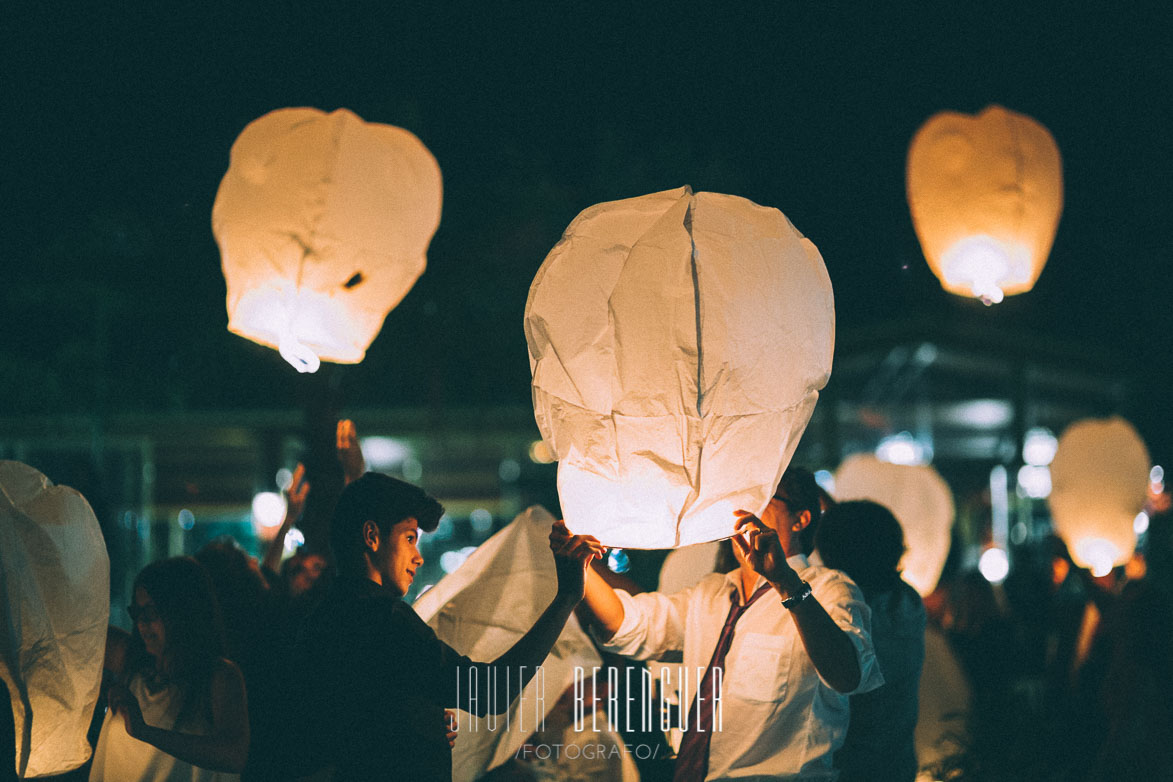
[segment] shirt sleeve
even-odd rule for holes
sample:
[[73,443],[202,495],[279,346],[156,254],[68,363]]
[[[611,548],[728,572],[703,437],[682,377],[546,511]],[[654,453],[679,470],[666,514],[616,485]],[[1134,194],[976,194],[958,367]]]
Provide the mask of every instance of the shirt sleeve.
[[[843,574],[836,572],[825,572],[812,587],[812,594],[832,619],[847,635],[854,647],[860,670],[860,681],[857,687],[846,695],[868,692],[884,685],[884,678],[877,663],[871,633],[871,611],[857,585]],[[820,678],[827,687],[831,686],[820,674]]]
[[688,604],[692,593],[698,587],[694,587],[669,595],[657,592],[649,592],[633,595],[623,590],[616,590],[616,594],[624,607],[624,620],[610,641],[600,641],[603,649],[639,660],[664,659],[672,653],[680,653],[683,649]]

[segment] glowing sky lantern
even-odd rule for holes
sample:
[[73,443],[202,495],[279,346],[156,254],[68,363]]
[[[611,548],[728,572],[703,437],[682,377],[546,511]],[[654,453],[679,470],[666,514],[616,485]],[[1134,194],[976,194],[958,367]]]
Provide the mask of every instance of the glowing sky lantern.
[[1051,465],[1052,491],[1048,499],[1056,531],[1064,540],[1074,561],[1097,575],[1106,575],[1113,566],[1124,564],[1132,556],[1136,540],[1134,521],[1146,502],[1151,463],[1144,443],[1133,427],[1121,417],[1106,419],[1084,419],[1069,426],[1059,439],[1058,447]]
[[[0,595],[0,678],[7,686],[15,719],[17,772],[19,779],[62,774],[82,766],[92,753],[86,736],[99,694],[109,614],[109,561],[99,524],[88,502],[72,488],[54,485],[36,469],[14,461],[0,461]],[[7,778],[13,769],[0,769],[0,778]]]
[[535,413],[543,438],[557,453],[559,496],[567,524],[573,532],[594,534],[607,545],[632,548],[670,548],[718,539],[732,535],[735,509],[760,512],[770,499],[830,374],[834,337],[834,309],[830,281],[818,250],[780,212],[734,196],[692,191],[686,187],[589,207],[572,222],[535,277],[525,309],[525,329],[530,351]]
[[951,491],[945,481],[931,466],[896,464],[885,462],[870,454],[856,454],[846,458],[835,475],[835,497],[837,501],[870,500],[885,506],[895,515],[904,531],[907,551],[902,562],[903,578],[923,596],[930,594],[936,587],[949,552],[955,508]]
[[1063,204],[1062,168],[1058,148],[1048,130],[1031,118],[992,105],[976,116],[944,111],[933,116],[915,134],[908,153],[906,177],[908,199],[913,223],[929,266],[948,292],[979,298],[988,304],[1000,302],[1006,296],[1031,290],[1045,264],[1053,242]]
[[389,311],[401,301],[425,268],[427,247],[439,223],[441,207],[441,174],[435,159],[417,137],[402,128],[366,122],[343,108],[329,114],[310,107],[276,110],[250,123],[233,144],[229,169],[222,180],[212,212],[213,231],[220,247],[227,292],[229,331],[278,350],[299,372],[316,371],[321,360],[343,363],[360,363]]

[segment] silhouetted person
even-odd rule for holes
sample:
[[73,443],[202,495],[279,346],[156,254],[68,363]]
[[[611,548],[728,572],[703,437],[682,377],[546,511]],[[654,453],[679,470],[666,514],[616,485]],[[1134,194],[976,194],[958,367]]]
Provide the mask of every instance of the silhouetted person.
[[869,500],[837,503],[823,517],[814,541],[825,566],[844,571],[860,588],[872,612],[872,640],[884,684],[875,690],[850,696],[850,722],[845,743],[834,755],[834,765],[841,771],[840,782],[913,782],[918,770],[914,738],[918,712],[918,688],[924,659],[926,614],[920,595],[900,577],[899,563],[905,551],[904,534],[897,520],[887,508]]
[[451,755],[445,707],[461,707],[479,716],[504,713],[554,645],[573,608],[582,598],[584,568],[602,549],[585,541],[551,540],[558,578],[556,597],[530,630],[508,651],[492,663],[474,662],[442,642],[403,599],[423,561],[418,549],[419,531],[436,529],[443,507],[419,488],[381,474],[368,473],[347,486],[337,503],[330,532],[339,574],[329,592],[307,620],[298,648],[298,674],[306,677],[305,696],[299,702],[306,724],[296,743],[300,769],[306,773],[325,766],[334,768],[334,779],[363,781],[387,779],[451,781]]

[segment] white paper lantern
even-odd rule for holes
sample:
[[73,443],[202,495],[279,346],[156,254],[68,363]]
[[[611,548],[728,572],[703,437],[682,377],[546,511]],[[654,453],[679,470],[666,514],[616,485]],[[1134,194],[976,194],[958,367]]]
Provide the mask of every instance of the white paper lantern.
[[86,736],[99,692],[109,616],[109,562],[100,527],[87,501],[72,488],[56,486],[34,468],[14,461],[0,461],[0,591],[5,597],[0,603],[0,678],[8,687],[16,728],[17,774],[22,778],[62,774],[84,765],[91,752]]
[[213,209],[213,230],[220,247],[227,292],[229,331],[276,349],[300,371],[315,371],[320,360],[342,363],[360,363],[389,311],[401,301],[425,268],[427,247],[439,223],[441,204],[441,173],[435,159],[417,137],[402,128],[366,122],[343,108],[329,114],[310,107],[275,110],[249,124],[232,146],[230,166],[221,183]]
[[[548,539],[554,518],[542,507],[534,505],[466,556],[462,564],[416,600],[413,610],[436,631],[439,638],[474,660],[493,660],[505,652],[527,632],[556,595],[557,577]],[[602,662],[594,646],[572,615],[542,666],[542,677],[531,680],[507,716],[476,718],[463,711],[459,716],[460,736],[453,750],[453,782],[473,782],[488,770],[509,761],[554,706],[562,692],[573,683],[574,667],[589,671]],[[503,676],[497,686],[505,687]]]
[[945,481],[931,466],[894,464],[883,461],[870,454],[855,454],[845,459],[835,475],[835,497],[837,501],[870,500],[888,508],[898,520],[904,532],[907,551],[902,562],[904,579],[923,596],[930,594],[936,587],[949,552],[955,508],[951,491]]
[[834,338],[834,306],[829,278],[818,250],[780,212],[734,196],[693,192],[686,187],[590,207],[573,221],[536,274],[526,306],[525,326],[531,361],[535,414],[542,435],[559,456],[558,483],[563,514],[571,531],[595,535],[607,545],[626,548],[670,548],[731,536],[737,508],[761,513],[789,461],[830,373]]
[[1050,253],[1063,204],[1062,166],[1058,148],[1047,129],[1031,118],[992,105],[976,116],[947,111],[932,116],[916,133],[909,149],[906,174],[907,195],[914,226],[929,266],[946,290],[956,294],[981,298],[988,304],[1001,301],[1004,296],[1026,292],[1034,285]]
[[1104,419],[1085,419],[1070,425],[1060,438],[1051,467],[1052,489],[1049,502],[1056,532],[1065,542],[1074,561],[1097,575],[1105,575],[1112,567],[1126,563],[1135,549],[1134,521],[1146,502],[1151,464],[1145,444],[1131,424],[1119,417]]

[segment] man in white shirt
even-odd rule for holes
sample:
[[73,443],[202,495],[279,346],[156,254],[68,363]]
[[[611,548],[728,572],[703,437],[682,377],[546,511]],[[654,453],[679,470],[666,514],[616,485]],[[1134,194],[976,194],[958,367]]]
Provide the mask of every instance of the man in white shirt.
[[[638,659],[669,659],[682,653],[685,671],[707,671],[699,687],[700,702],[693,693],[674,782],[710,780],[834,780],[831,755],[843,742],[848,726],[848,695],[871,690],[883,684],[870,639],[870,612],[857,586],[841,572],[809,564],[799,542],[801,534],[819,514],[817,488],[808,470],[788,469],[761,519],[739,510],[734,546],[740,568],[728,574],[711,573],[692,588],[674,594],[648,593],[633,595],[612,588],[589,568],[584,603],[593,615],[592,628],[607,649]],[[713,679],[719,680],[719,719],[714,718]],[[570,536],[562,526],[552,534]]]

